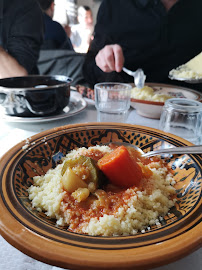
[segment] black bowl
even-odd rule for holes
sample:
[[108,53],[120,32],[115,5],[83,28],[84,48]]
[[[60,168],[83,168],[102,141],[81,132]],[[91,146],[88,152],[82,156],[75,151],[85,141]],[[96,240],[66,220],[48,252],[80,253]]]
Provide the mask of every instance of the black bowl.
[[40,116],[51,115],[59,112],[68,105],[70,97],[70,86],[72,79],[68,77],[60,75],[51,76],[31,75],[32,76],[18,77],[14,77],[10,78],[0,79],[0,103],[5,109],[6,114],[16,116],[28,117],[31,116]]

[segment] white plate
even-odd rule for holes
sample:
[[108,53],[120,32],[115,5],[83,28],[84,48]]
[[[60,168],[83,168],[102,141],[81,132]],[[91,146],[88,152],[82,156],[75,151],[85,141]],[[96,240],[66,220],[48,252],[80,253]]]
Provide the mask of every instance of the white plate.
[[[167,94],[171,96],[173,98],[185,98],[195,100],[202,101],[202,93],[196,91],[188,88],[180,87],[173,85],[162,84],[154,83],[147,83],[145,84],[151,87],[155,90],[155,93]],[[136,110],[138,114],[144,117],[156,119],[159,119],[164,105],[164,102],[150,101],[131,98],[131,106]]]
[[95,105],[95,101],[92,99],[91,99],[84,97],[86,98],[84,98],[89,105]]
[[188,83],[193,84],[197,84],[202,83],[202,78],[184,78],[176,77],[172,75],[167,76],[172,80],[182,81]]
[[70,97],[70,101],[69,105],[64,108],[63,111],[56,115],[47,116],[39,117],[25,117],[11,116],[4,113],[4,108],[1,107],[0,110],[0,118],[8,122],[13,122],[32,123],[45,122],[58,120],[66,118],[74,115],[82,111],[86,108],[87,104],[87,103],[82,97],[80,93],[73,91],[71,91]]
[[[151,83],[147,83],[145,84],[151,87],[155,90],[155,93],[167,94],[172,96],[174,98],[178,97],[182,98],[186,98],[196,100],[202,100],[202,93],[198,92],[198,91],[183,87],[172,85],[165,84]],[[91,99],[84,97],[84,98],[89,105],[95,105],[95,101]],[[152,101],[152,103],[160,103],[158,102]],[[133,102],[132,102],[131,103],[132,108],[134,104]],[[132,85],[134,87],[135,87],[133,83]],[[144,100],[143,102],[145,102]]]

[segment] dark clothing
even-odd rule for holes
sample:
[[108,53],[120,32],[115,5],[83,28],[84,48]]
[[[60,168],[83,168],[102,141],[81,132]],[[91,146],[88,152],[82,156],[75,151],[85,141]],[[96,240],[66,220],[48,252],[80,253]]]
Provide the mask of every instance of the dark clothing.
[[55,50],[41,50],[38,62],[38,67],[40,74],[45,75],[64,75],[69,77],[73,79],[71,85],[75,85],[80,84],[84,86],[85,82],[82,71],[83,62],[84,64],[85,55],[80,53],[76,53],[75,51],[65,50],[57,50],[53,49]]
[[62,25],[55,21],[53,21],[51,17],[44,13],[45,32],[44,41],[43,45],[42,45],[41,49],[45,50],[50,49],[62,49],[73,50],[73,47],[71,42],[65,31],[62,26]]
[[10,55],[17,60],[17,62],[25,68],[29,74],[37,73],[37,60],[39,55],[40,47],[43,41],[43,21],[42,12],[38,4],[35,0],[0,0],[0,44],[7,52]]
[[[85,61],[84,68],[84,74],[85,78],[92,87],[96,82],[111,81],[116,81],[133,82],[133,78],[122,72],[120,73],[113,72],[107,73],[102,72],[95,64],[95,57],[99,50],[108,44],[118,44],[122,47],[125,59],[124,67],[134,71],[139,68],[142,68],[147,77],[146,82],[171,83],[176,84],[176,81],[172,81],[168,79],[168,74],[170,70],[179,66],[185,63],[202,51],[202,37],[201,33],[202,25],[202,0],[179,0],[168,12],[160,0],[103,0],[100,7],[97,18],[97,23],[95,27],[95,35]],[[190,85],[186,84],[187,88]]]

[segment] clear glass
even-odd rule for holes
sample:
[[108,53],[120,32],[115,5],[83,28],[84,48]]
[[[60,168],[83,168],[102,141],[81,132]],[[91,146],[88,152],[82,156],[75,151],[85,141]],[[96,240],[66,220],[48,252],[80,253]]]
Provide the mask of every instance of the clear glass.
[[173,98],[166,101],[161,114],[159,128],[164,131],[176,135],[189,141],[195,144],[201,144],[202,140],[202,103],[194,100],[179,98]]
[[95,90],[95,104],[97,111],[97,121],[102,122],[126,122],[128,114],[128,111],[130,107],[130,102],[131,92],[132,86],[128,84],[122,83],[115,83],[109,82],[107,83],[100,83],[96,84],[94,88]]

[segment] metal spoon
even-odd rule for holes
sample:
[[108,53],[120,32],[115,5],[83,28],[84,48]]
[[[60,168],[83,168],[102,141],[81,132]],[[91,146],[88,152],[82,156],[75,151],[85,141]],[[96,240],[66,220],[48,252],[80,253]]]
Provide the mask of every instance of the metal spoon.
[[136,87],[140,89],[144,87],[146,77],[142,69],[137,69],[137,71],[133,71],[126,69],[128,68],[123,67],[123,71],[129,75],[134,77],[134,83]]
[[110,143],[116,145],[120,146],[123,145],[127,147],[132,147],[137,150],[142,154],[142,157],[149,157],[164,154],[202,154],[202,145],[187,146],[179,147],[174,147],[170,148],[160,149],[153,151],[152,151],[145,153],[138,147],[134,145],[128,143],[122,142],[112,142]]

